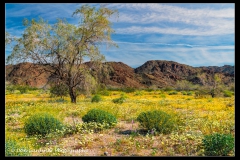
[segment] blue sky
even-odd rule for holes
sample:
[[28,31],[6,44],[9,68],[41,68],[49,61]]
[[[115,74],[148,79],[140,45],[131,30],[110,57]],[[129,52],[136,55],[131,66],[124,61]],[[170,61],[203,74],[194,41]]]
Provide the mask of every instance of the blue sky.
[[[110,3],[106,5],[109,9],[118,9],[119,17],[115,16],[109,19],[115,32],[112,36],[112,40],[118,44],[119,48],[113,48],[101,47],[101,53],[105,55],[107,61],[120,61],[130,66],[135,68],[150,60],[165,60],[174,61],[196,67],[199,66],[213,66],[234,65],[235,59],[235,3],[194,3],[190,4],[186,3],[146,3],[142,4],[138,3]],[[5,6],[6,19],[5,24],[6,31],[15,36],[20,37],[24,29],[22,22],[23,18],[31,19],[41,17],[51,23],[55,23],[57,18],[65,18],[69,23],[78,24],[77,18],[70,15],[83,4],[67,3],[6,3]],[[5,51],[6,58],[11,51],[11,46],[6,46]],[[100,4],[95,4],[91,3],[90,5],[98,7]]]

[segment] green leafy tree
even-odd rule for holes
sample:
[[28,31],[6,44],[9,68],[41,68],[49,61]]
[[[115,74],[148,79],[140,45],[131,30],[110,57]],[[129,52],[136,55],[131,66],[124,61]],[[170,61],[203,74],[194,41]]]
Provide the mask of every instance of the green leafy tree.
[[[42,64],[46,66],[43,72],[51,72],[52,78],[57,79],[68,86],[68,90],[72,103],[76,103],[77,90],[86,79],[86,74],[90,72],[94,68],[99,68],[98,65],[106,58],[99,52],[99,45],[108,44],[111,46],[117,46],[111,39],[111,35],[114,31],[111,27],[111,23],[108,19],[117,12],[115,10],[111,10],[103,6],[101,6],[97,9],[88,5],[84,5],[73,12],[73,16],[77,16],[79,18],[79,22],[77,26],[68,23],[66,20],[58,19],[55,24],[51,25],[40,17],[38,21],[34,19],[30,20],[24,19],[23,23],[26,28],[21,38],[16,40],[17,43],[14,47],[12,53],[8,56],[7,61],[9,63],[13,62],[17,63],[31,60],[30,61],[34,63]],[[83,62],[90,61],[88,66]]]

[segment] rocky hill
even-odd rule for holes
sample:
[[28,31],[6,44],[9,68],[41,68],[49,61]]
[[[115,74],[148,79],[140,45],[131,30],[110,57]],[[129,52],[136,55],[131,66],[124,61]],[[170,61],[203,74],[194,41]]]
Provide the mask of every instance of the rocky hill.
[[[121,62],[108,62],[102,63],[101,69],[98,69],[98,74],[93,72],[95,77],[97,76],[101,83],[102,83],[109,87],[123,87],[146,88],[154,86],[159,88],[169,86],[174,86],[177,81],[186,80],[191,82],[195,84],[205,85],[210,84],[213,79],[213,74],[218,73],[222,81],[226,84],[233,83],[234,81],[234,66],[230,66],[226,65],[222,67],[194,67],[179,63],[171,61],[157,60],[148,61],[138,68],[134,69],[127,65]],[[5,74],[6,80],[12,83],[17,84],[25,84],[36,87],[43,87],[47,84],[48,78],[50,75],[49,73],[43,72],[44,66],[36,64],[28,63],[22,63],[15,65],[7,65]],[[90,67],[91,65],[87,61],[86,66]]]
[[234,75],[234,66],[226,65],[225,65],[221,67],[215,66],[210,66],[206,67],[202,66],[204,67],[198,67],[204,69],[208,69],[214,72],[220,72],[227,73],[233,75]]
[[39,88],[43,87],[47,84],[50,73],[44,71],[45,66],[31,63],[27,62],[23,63],[22,63],[15,65],[7,65],[6,68],[5,73],[6,81],[8,81],[14,84],[25,84],[33,87],[37,87]]

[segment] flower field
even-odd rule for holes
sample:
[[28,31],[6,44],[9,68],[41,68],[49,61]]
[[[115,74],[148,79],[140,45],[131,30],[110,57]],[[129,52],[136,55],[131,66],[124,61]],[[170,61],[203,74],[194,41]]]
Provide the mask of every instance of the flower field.
[[[32,156],[205,156],[202,144],[202,140],[204,136],[214,133],[218,133],[235,135],[235,123],[234,96],[230,97],[221,97],[213,98],[209,97],[201,98],[195,98],[194,94],[190,95],[183,95],[180,91],[173,95],[169,95],[169,92],[160,90],[152,91],[141,90],[128,93],[117,91],[108,91],[110,95],[101,95],[102,100],[98,102],[91,102],[91,96],[87,97],[83,95],[78,96],[76,104],[72,104],[69,97],[59,98],[51,98],[48,92],[39,90],[30,91],[25,94],[21,94],[17,92],[5,94],[5,133],[6,139],[12,142],[8,144],[16,143],[14,148],[10,146],[8,152],[12,152],[19,156],[23,155]],[[172,132],[168,134],[157,133],[153,130],[147,130],[141,127],[137,119],[138,115],[142,112],[151,111],[153,110],[160,110],[175,116],[178,120],[176,123],[177,128]],[[28,136],[24,131],[24,125],[28,118],[36,113],[47,113],[53,116],[67,126],[63,129],[49,134],[45,137],[37,136]],[[98,131],[94,130],[96,124],[90,124],[86,127],[81,118],[91,109],[100,109],[108,112],[116,117],[118,122],[114,127],[107,129],[102,129],[100,125]],[[113,100],[122,96],[126,97],[122,103],[114,103]],[[230,151],[229,156],[234,156],[234,151]]]

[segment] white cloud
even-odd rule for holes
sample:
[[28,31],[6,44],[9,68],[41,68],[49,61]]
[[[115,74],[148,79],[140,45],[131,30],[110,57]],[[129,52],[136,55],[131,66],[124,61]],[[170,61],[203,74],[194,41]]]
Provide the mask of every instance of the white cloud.
[[[126,27],[126,26],[117,29],[117,33],[124,34],[135,34],[142,33],[139,31],[143,30],[143,33],[164,33],[166,32],[170,34],[193,35],[214,35],[234,33],[234,19],[235,17],[234,12],[234,8],[210,9],[211,8],[191,9],[185,8],[163,4],[148,4],[111,4],[107,6],[111,7],[116,8],[120,10],[119,19],[110,19],[116,23],[127,23],[135,26]],[[138,25],[153,24],[151,27],[145,27]]]
[[184,35],[188,35],[203,36],[220,35],[229,34],[233,34],[234,32],[232,26],[221,27],[213,29],[209,28],[210,29],[200,28],[191,29],[185,28],[183,29],[175,27],[162,28],[160,27],[150,27],[134,26],[130,26],[132,27],[120,28],[115,29],[116,33],[119,34],[149,34],[153,33],[162,34],[169,34]]
[[102,50],[102,53],[106,55],[107,61],[121,61],[132,67],[137,67],[149,60],[164,60],[175,61],[179,63],[186,64],[192,66],[209,66],[211,65],[220,66],[224,64],[234,64],[234,45],[212,46],[200,45],[191,47],[187,47],[187,44],[174,44],[152,43],[133,43],[125,42],[121,43],[117,42],[119,46],[119,49]]
[[[145,12],[145,13],[149,11],[159,13],[167,13],[166,16],[169,15],[169,16],[174,15],[178,17],[185,16],[183,17],[197,18],[212,17],[217,18],[215,17],[224,18],[234,18],[234,10],[233,8],[215,9],[206,8],[202,9],[189,9],[176,6],[171,6],[171,4],[167,4],[149,3],[142,3],[122,4],[118,4],[114,3],[116,4],[109,4],[108,7],[111,7],[119,9],[127,9],[136,11],[140,11]],[[200,4],[194,4],[197,5],[202,5]]]

